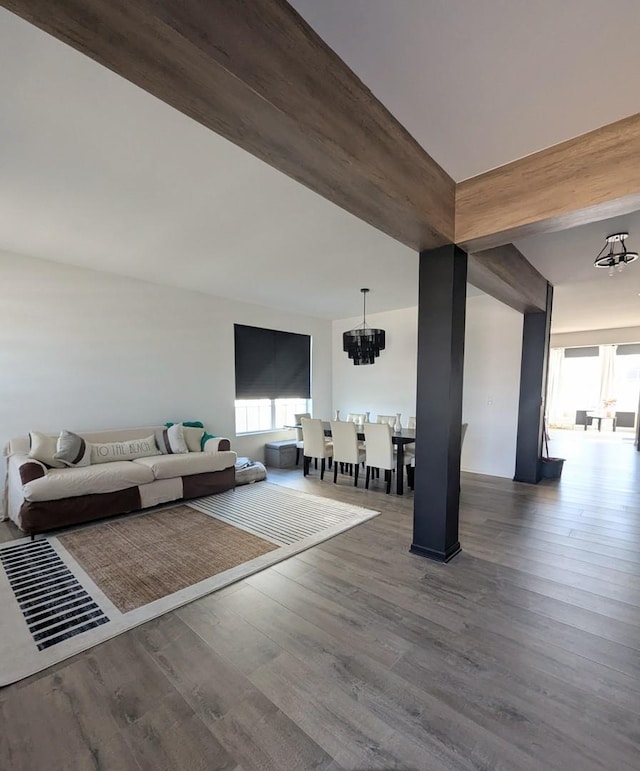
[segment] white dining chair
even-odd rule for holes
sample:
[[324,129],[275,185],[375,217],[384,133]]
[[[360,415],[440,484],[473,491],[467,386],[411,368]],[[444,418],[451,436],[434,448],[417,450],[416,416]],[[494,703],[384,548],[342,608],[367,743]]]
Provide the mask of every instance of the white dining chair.
[[353,467],[354,484],[357,488],[358,478],[359,464],[365,460],[365,453],[358,440],[357,433],[356,424],[352,422],[331,421],[331,427],[333,447],[334,483],[337,483],[338,465],[342,473],[343,468],[343,464],[348,464]]
[[[405,462],[405,467],[407,470],[407,479],[409,475],[409,469],[411,462],[415,457],[415,442],[412,442],[405,445],[404,446],[403,450]],[[416,416],[408,417],[407,428],[410,429],[415,430],[416,426]]]
[[[370,413],[348,413],[346,421],[361,426],[368,422],[369,417]],[[365,446],[365,442],[360,440],[359,444],[360,450],[364,450]]]
[[364,428],[366,447],[366,477],[365,486],[368,490],[372,469],[381,469],[385,470],[386,494],[390,494],[392,474],[395,464],[392,439],[393,431],[392,426],[387,423],[365,424]]
[[[304,450],[304,443],[301,428],[296,428],[296,467],[299,463],[300,453],[301,450]],[[302,418],[311,418],[311,414],[307,412],[303,413],[295,413],[294,416],[296,425],[301,423]]]
[[387,424],[394,427],[396,422],[396,415],[377,415],[376,423],[381,424]]
[[321,465],[320,478],[323,479],[326,465],[326,459],[331,459],[333,454],[333,443],[325,441],[323,424],[320,419],[302,418],[301,420],[303,439],[303,473],[305,477],[309,474],[310,459],[321,459]]

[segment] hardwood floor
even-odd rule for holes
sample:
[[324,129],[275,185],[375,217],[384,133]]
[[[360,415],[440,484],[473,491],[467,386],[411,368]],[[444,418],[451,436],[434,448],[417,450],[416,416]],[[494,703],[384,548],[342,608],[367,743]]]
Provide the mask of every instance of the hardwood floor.
[[[276,566],[127,633],[36,676],[0,691],[0,768],[12,771],[48,769],[208,769],[415,769],[433,771],[460,769],[622,771],[640,766],[640,456],[631,444],[583,441],[569,435],[552,440],[552,453],[568,458],[561,481],[531,486],[467,473],[462,479],[461,554],[446,566],[410,554],[412,496],[385,495],[381,484],[367,493],[344,480],[336,486],[313,471],[306,480],[300,471],[270,471],[274,482],[382,510],[382,516]],[[0,538],[13,535],[4,524]]]

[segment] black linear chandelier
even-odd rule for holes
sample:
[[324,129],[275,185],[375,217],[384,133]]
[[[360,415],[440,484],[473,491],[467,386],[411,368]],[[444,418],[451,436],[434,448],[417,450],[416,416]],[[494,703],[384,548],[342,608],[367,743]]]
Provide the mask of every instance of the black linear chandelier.
[[[624,269],[625,265],[637,260],[639,255],[635,252],[627,251],[624,241],[628,238],[629,234],[624,232],[607,236],[605,245],[598,255],[594,263],[594,267],[599,268],[608,268],[608,276],[613,276],[616,268],[620,272]],[[620,244],[620,249],[616,252],[616,245]],[[606,252],[607,247],[610,251]]]
[[358,327],[343,333],[343,349],[353,361],[353,365],[365,365],[375,363],[375,358],[379,356],[381,350],[385,350],[385,330],[369,328],[366,323],[366,294],[371,290],[362,287],[363,299],[363,323]]

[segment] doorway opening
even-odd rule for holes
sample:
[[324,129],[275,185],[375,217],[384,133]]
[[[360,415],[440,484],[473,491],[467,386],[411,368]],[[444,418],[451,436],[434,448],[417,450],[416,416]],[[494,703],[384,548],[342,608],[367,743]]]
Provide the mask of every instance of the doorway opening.
[[[547,424],[549,429],[550,451],[553,456],[567,458],[566,472],[570,473],[571,464],[581,467],[584,472],[590,467],[594,472],[620,468],[625,465],[624,458],[635,454],[637,439],[640,385],[640,343],[587,346],[565,348],[551,348],[550,355],[547,401]],[[633,457],[630,462],[636,463],[637,459]]]

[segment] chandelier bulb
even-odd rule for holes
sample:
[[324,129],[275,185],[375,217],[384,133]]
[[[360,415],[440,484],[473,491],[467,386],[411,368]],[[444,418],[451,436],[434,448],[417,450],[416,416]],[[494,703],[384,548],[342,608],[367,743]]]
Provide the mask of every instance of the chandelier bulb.
[[608,275],[609,277],[613,277],[614,273],[614,269],[613,265],[609,267]]
[[621,272],[622,272],[625,266],[625,262],[623,261],[621,261],[618,266],[618,271]]

